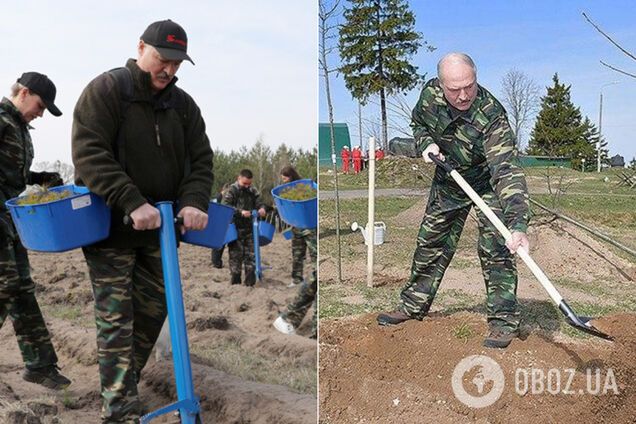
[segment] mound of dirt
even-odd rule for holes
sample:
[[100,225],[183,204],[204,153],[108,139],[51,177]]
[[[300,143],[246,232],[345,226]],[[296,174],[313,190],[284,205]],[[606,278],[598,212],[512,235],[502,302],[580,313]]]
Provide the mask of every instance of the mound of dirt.
[[[456,423],[554,422],[563,423],[633,423],[636,419],[636,389],[634,385],[636,369],[636,316],[629,314],[616,315],[594,321],[595,325],[616,337],[615,343],[590,338],[580,342],[563,343],[553,340],[548,334],[538,332],[516,340],[505,350],[485,349],[481,344],[487,327],[481,316],[466,312],[449,316],[434,316],[421,321],[410,321],[395,327],[379,327],[375,322],[375,314],[340,320],[321,321],[320,348],[320,400],[321,421],[326,423],[425,422]],[[480,355],[495,361],[501,369],[501,376],[489,372],[490,368],[469,367],[456,373],[459,362],[472,355]],[[460,401],[475,398],[482,407],[476,408]],[[460,386],[453,390],[453,376]],[[493,402],[486,405],[493,392]]]

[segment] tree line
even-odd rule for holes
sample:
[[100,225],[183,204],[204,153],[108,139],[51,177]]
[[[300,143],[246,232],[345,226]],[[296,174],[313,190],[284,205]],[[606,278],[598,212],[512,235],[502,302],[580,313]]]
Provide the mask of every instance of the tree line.
[[[317,176],[317,149],[311,149],[305,150],[301,148],[297,149],[282,144],[273,150],[259,138],[251,147],[243,146],[235,151],[226,152],[219,150],[214,151],[214,159],[213,163],[214,181],[210,196],[214,198],[226,184],[230,184],[236,181],[239,171],[244,168],[251,169],[254,175],[253,184],[261,193],[266,203],[272,204],[271,188],[281,184],[279,172],[285,165],[291,165],[295,167],[301,177],[316,180]],[[58,160],[53,162],[39,162],[33,165],[33,171],[40,171],[59,172],[65,183],[72,184],[74,179],[74,170],[73,166]]]
[[[350,94],[361,106],[373,101],[374,96],[378,98],[379,116],[371,121],[371,135],[378,137],[382,146],[388,149],[388,129],[403,135],[409,134],[410,108],[404,106],[404,93],[416,89],[420,89],[426,78],[413,63],[413,57],[422,46],[430,53],[436,49],[416,30],[415,17],[406,0],[350,0],[344,3],[339,17],[340,0],[320,0],[322,43],[321,50],[327,53],[334,50],[328,43],[333,39],[333,47],[337,46],[340,62],[337,68],[327,68],[325,56],[320,61],[321,70],[328,80],[329,73],[340,73]],[[560,81],[556,73],[553,78],[551,86],[544,91],[530,78],[520,70],[512,69],[503,76],[500,99],[507,111],[519,151],[534,155],[570,157],[578,170],[582,162],[591,167],[596,167],[596,161],[599,150],[602,163],[609,163],[607,145],[603,138],[599,139],[599,132],[596,126],[572,101],[570,95],[571,86]],[[330,24],[328,20],[337,20],[337,24]],[[337,34],[329,33],[337,28]],[[360,128],[363,119],[359,116]]]

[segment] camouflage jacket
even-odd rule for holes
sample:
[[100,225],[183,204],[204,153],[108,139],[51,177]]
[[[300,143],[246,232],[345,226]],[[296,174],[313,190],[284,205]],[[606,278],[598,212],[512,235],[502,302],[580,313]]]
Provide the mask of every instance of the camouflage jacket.
[[237,182],[235,182],[224,192],[223,196],[222,203],[233,207],[237,209],[234,214],[234,223],[238,229],[251,228],[252,224],[252,218],[242,217],[240,210],[247,210],[251,211],[255,209],[259,209],[265,206],[258,191],[252,185],[248,188],[241,188]]
[[[453,113],[444,96],[439,80],[435,78],[427,82],[413,111],[411,127],[419,154],[432,143],[436,143],[446,158],[480,195],[495,191],[504,212],[506,223],[511,231],[526,231],[529,218],[529,209],[527,188],[522,168],[518,165],[518,157],[513,134],[508,122],[505,110],[496,98],[484,88],[479,85],[477,97],[469,110],[458,115]],[[438,196],[444,208],[453,208],[465,206],[471,203],[470,199],[443,169],[437,167],[430,196]]]
[[24,120],[21,114],[9,99],[3,98],[0,104],[0,211],[2,211],[2,217],[8,216],[8,212],[5,206],[5,201],[17,196],[25,190],[26,186],[30,181],[30,169],[34,156],[33,144],[29,132],[30,126]]

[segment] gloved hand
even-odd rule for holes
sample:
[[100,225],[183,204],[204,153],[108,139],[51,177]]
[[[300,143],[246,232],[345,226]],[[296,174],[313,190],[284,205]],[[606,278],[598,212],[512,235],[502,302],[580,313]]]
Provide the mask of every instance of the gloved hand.
[[55,172],[48,172],[42,171],[44,172],[31,172],[31,184],[37,184],[43,186],[45,185],[49,187],[54,187],[63,185],[64,183],[59,173]]
[[445,159],[444,155],[440,153],[440,150],[438,145],[434,143],[432,143],[423,151],[422,155],[426,163],[432,163],[432,161],[429,157],[429,153],[433,153],[433,155],[439,157],[440,160],[444,161]]

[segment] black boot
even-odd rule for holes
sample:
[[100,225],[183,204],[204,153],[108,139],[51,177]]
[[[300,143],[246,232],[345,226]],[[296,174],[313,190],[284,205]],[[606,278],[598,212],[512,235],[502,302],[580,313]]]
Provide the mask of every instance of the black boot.
[[231,284],[234,285],[241,284],[241,275],[239,274],[232,274],[231,277]]
[[256,282],[256,276],[254,271],[247,273],[245,279],[245,285],[248,286],[254,286]]
[[223,250],[219,249],[212,249],[211,259],[212,261],[212,266],[219,269],[223,267],[223,263],[222,258]]
[[48,388],[59,390],[67,387],[72,383],[69,379],[60,374],[56,365],[51,365],[43,367],[32,369],[27,368],[23,374],[23,379],[26,381],[42,385]]

